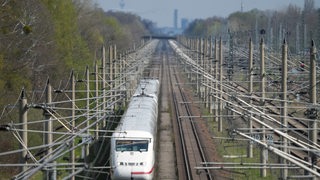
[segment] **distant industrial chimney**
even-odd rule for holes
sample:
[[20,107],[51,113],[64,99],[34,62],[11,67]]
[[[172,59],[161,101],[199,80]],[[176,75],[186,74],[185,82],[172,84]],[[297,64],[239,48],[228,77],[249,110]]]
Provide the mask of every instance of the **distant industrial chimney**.
[[176,8],[174,11],[174,28],[177,29],[178,29],[178,11]]
[[243,5],[243,1],[241,1],[241,11],[242,13],[244,8]]
[[124,9],[125,4],[124,0],[120,0],[120,3],[119,4],[121,9]]

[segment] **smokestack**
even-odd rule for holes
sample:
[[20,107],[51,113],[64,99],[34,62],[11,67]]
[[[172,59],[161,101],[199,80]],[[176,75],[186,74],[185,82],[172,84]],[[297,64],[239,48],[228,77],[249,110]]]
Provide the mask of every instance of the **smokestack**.
[[174,28],[177,29],[178,29],[178,11],[176,8],[174,11]]

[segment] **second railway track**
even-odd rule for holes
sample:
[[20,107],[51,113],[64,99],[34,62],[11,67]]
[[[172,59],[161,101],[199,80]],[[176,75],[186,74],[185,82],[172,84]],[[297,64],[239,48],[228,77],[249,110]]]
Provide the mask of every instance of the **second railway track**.
[[207,162],[207,156],[202,144],[200,136],[197,127],[197,119],[192,118],[193,114],[190,106],[193,106],[186,102],[191,101],[187,96],[183,86],[184,85],[180,86],[181,80],[179,74],[179,70],[177,67],[177,62],[173,56],[167,53],[165,58],[169,61],[164,69],[166,69],[166,73],[169,78],[169,84],[172,98],[172,107],[173,121],[175,132],[175,140],[177,159],[177,167],[179,179],[214,179],[212,173],[208,170],[202,171],[198,171],[194,168],[200,165],[201,162]]

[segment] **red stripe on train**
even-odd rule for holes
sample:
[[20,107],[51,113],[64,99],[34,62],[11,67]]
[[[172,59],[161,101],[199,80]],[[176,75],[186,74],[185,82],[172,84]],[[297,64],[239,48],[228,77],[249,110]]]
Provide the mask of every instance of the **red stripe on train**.
[[147,174],[151,174],[153,172],[154,168],[153,166],[152,169],[150,171],[146,172],[131,172],[132,175],[136,175]]

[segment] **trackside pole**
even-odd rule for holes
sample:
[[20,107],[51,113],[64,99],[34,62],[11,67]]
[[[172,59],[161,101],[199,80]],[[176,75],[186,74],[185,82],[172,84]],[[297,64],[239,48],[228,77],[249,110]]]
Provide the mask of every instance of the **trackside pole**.
[[[265,53],[264,49],[265,47],[263,38],[261,38],[260,45],[260,59],[261,63],[260,70],[260,81],[261,79],[260,86],[260,90],[261,96],[260,105],[262,110],[262,114],[264,114],[265,108],[264,109],[265,103],[265,82],[266,78],[265,67],[265,58],[264,60]],[[264,147],[262,147],[260,157],[262,166],[260,174],[261,174],[261,177],[266,177],[266,172],[267,154],[268,152],[266,148]],[[266,142],[265,132],[265,128],[262,124],[262,138],[261,136],[262,142]],[[263,123],[264,120],[264,117],[262,116],[261,115],[260,119]]]
[[[194,38],[192,38],[190,39],[191,43],[190,50],[191,48],[190,57],[193,59],[195,59],[195,55],[194,50],[195,50],[194,45],[195,47],[195,43],[194,40],[195,42]],[[192,72],[190,67],[189,71],[190,69],[189,73],[190,71],[189,75],[190,73],[189,77],[190,75],[191,82],[194,82],[194,75],[193,70]]]
[[[27,100],[25,95],[25,91],[26,90],[22,89],[19,102],[19,119],[21,124],[20,129],[22,129],[22,131],[20,131],[20,134],[22,141],[20,144],[20,149],[22,149],[20,156],[20,160],[21,164],[27,164],[27,159],[28,153],[27,155],[28,138],[27,129],[28,131],[27,122],[27,111],[28,109],[27,104]],[[20,171],[23,172],[27,170],[27,166],[21,166],[21,167]]]
[[[102,116],[105,117],[106,113],[105,114],[106,110],[105,112],[106,106],[106,102],[105,104],[106,100],[106,57],[105,46],[103,46],[102,49],[102,57],[101,62],[102,78],[101,84],[102,90],[102,102],[103,100],[102,107]],[[106,125],[106,121],[104,118],[102,121],[102,127],[103,129]]]
[[[310,94],[310,103],[315,106],[317,102],[317,100],[316,93],[317,95],[316,86],[316,54],[317,52],[315,44],[313,40],[311,41],[310,56],[310,90],[309,88]],[[309,116],[308,118],[310,119],[309,124],[309,139],[313,144],[317,144],[317,117],[318,111],[316,107],[312,107],[309,109]],[[309,156],[311,159],[312,164],[316,164],[317,162],[317,154],[314,153],[309,151]],[[317,179],[315,176],[313,179]]]
[[[89,136],[90,132],[89,130],[90,122],[90,91],[90,77],[89,68],[90,67],[86,66],[86,97],[87,98],[86,103],[86,109],[87,113],[86,118],[86,128],[87,128],[86,132],[86,136]],[[90,147],[89,143],[86,143],[85,146],[85,155],[84,159],[87,164],[89,163],[89,151]]]
[[[205,38],[204,41],[204,49],[203,58],[204,56],[203,63],[203,69],[205,69],[209,74],[210,72],[210,65],[208,59],[209,59],[208,52],[208,38]],[[206,82],[203,82],[207,85],[204,86],[204,97],[205,107],[208,108],[209,106],[208,102],[209,102],[208,90],[210,89],[208,88],[209,82],[209,78],[205,78],[203,75],[203,80]]]
[[[96,100],[95,98],[96,104],[95,102],[96,108],[95,106],[96,112],[96,119],[94,120],[99,121],[100,115],[100,113],[99,108],[100,110],[99,103],[99,75],[97,62],[95,62],[95,94]],[[101,123],[97,122],[96,121],[95,130],[95,139],[98,140],[99,138],[99,124]]]
[[[73,127],[69,128],[72,130],[72,133],[75,133],[75,107],[75,78],[74,71],[72,71],[71,76],[71,83],[72,91],[71,108],[72,109],[71,116],[71,126]],[[71,164],[71,170],[70,174],[74,174],[75,172],[75,164],[74,166],[75,160],[75,151],[73,148],[70,152],[70,160],[69,160]],[[72,149],[75,145],[75,141],[73,138],[70,149],[71,147]],[[72,175],[71,180],[75,180],[75,177],[73,176]]]
[[217,97],[218,93],[218,86],[219,88],[218,81],[218,57],[219,59],[218,51],[219,53],[218,48],[218,43],[216,38],[215,37],[214,46],[214,69],[215,67],[214,74],[215,72],[214,78],[215,82],[214,83],[214,100],[213,98],[214,104],[214,111],[215,121],[218,122],[218,117],[219,119],[218,115],[219,115],[218,111],[218,107],[219,101]]
[[[193,53],[194,47],[193,49],[194,43],[193,38],[190,38],[189,41],[190,41],[189,44],[189,49],[190,47],[189,53],[189,57],[193,59],[195,58],[193,58],[194,54],[194,51]],[[189,78],[192,83],[193,81],[193,74],[191,70],[190,65],[189,66],[186,62],[187,67],[188,77]]]
[[[288,123],[287,120],[287,58],[288,46],[286,40],[283,41],[282,50],[282,81],[281,90],[282,96],[281,94],[282,99],[281,106],[281,120],[283,128],[285,128],[284,133],[287,134]],[[288,152],[288,147],[287,149],[288,141],[286,137],[281,136],[281,140],[283,143],[283,152],[286,153]],[[281,175],[282,179],[287,179],[288,173],[288,168],[284,168],[282,169],[281,170]],[[285,167],[287,167],[287,160],[283,158],[282,157],[280,162],[281,164],[285,164]]]
[[218,80],[219,86],[219,92],[218,115],[218,131],[220,132],[224,131],[222,130],[223,128],[222,118],[223,104],[222,106],[223,100],[222,101],[223,95],[223,87],[222,83],[223,79],[223,50],[222,43],[222,39],[220,36],[219,47],[219,62],[220,60],[219,66],[220,70],[219,75],[219,82]]
[[[211,37],[207,37],[205,43],[205,58],[206,58],[204,66],[206,67],[208,74],[211,74],[211,64],[210,60],[211,60],[209,49],[211,46],[210,47],[210,42],[211,42],[209,38]],[[206,79],[206,83],[207,85],[205,87],[205,99],[206,107],[208,110],[210,106],[209,105],[210,101],[209,94],[210,96],[209,89],[209,85],[210,81],[209,78],[204,78]]]
[[[253,45],[252,40],[250,37],[249,44],[249,60],[248,77],[248,82],[249,80],[248,88],[249,104],[252,105],[252,98],[251,98],[253,91]],[[254,157],[253,156],[253,144],[250,140],[248,143],[247,157],[250,158]],[[249,134],[251,135],[253,134],[252,113],[250,113],[249,118],[248,126],[249,130]]]
[[[123,83],[126,81],[123,81],[124,76],[123,71],[123,66],[124,68],[123,63],[123,57],[121,53],[119,55],[119,73],[118,75],[119,79],[118,83],[119,81],[120,89],[119,87],[120,91],[119,94],[121,94],[121,96],[123,95],[124,88],[123,87]],[[120,106],[123,106],[123,104],[120,104]],[[121,98],[123,97],[119,97],[120,98]]]
[[109,87],[111,91],[111,98],[113,93],[112,91],[113,89],[113,62],[114,54],[113,56],[114,51],[112,46],[109,46]]
[[[113,81],[111,82],[112,84],[112,89],[111,91],[113,95],[111,97],[113,100],[110,102],[114,102],[116,101],[115,96],[116,96],[116,92],[114,91],[116,87],[116,79],[117,73],[116,75],[117,71],[117,62],[116,64],[117,58],[117,46],[115,45],[114,44],[113,49],[112,65],[113,67]],[[116,107],[116,105],[117,104],[113,103],[112,110],[114,111]]]
[[[193,54],[193,59],[196,61],[194,62],[198,62],[198,52],[197,43],[198,39],[196,38],[194,38],[193,41],[193,50],[191,51],[195,52]],[[191,78],[194,83],[195,81],[196,85],[196,91],[198,90],[197,79],[197,72],[196,74],[193,70],[192,72],[192,78]]]
[[[200,43],[201,43],[198,37],[196,40],[196,61],[199,66],[200,62],[200,48],[201,50],[200,46],[201,48]],[[200,90],[200,79],[199,81],[200,76],[198,71],[198,67],[196,70],[196,89],[197,95],[199,98]]]
[[[120,83],[119,82],[119,77],[120,79],[119,72],[120,63],[116,53],[115,51],[114,62],[113,60],[114,66],[114,84],[113,82],[114,86],[114,95],[112,103],[113,102],[118,102],[117,99],[118,101],[118,96],[117,96],[119,92],[117,91],[115,90],[117,90]],[[118,109],[118,103],[114,103],[114,108],[115,110]],[[116,45],[114,49],[116,50]]]
[[[131,92],[130,90],[132,82],[130,77],[132,76],[130,74],[127,78],[127,76],[124,76],[125,80],[125,82],[129,82],[125,84],[126,90],[126,97],[125,104],[126,102],[125,106],[127,103],[128,102],[129,102],[131,96]],[[124,73],[126,73],[127,68],[128,70],[129,56],[129,52],[126,52],[124,59],[124,69],[125,69]]]
[[[204,58],[205,50],[204,46],[205,42],[205,40],[206,39],[202,38],[200,40],[200,65],[199,72],[200,74],[200,69],[202,68],[205,69],[204,66],[205,59]],[[200,100],[201,98],[204,103],[205,101],[205,89],[203,84],[204,82],[204,77],[201,71],[200,80]]]
[[[46,145],[51,145],[53,141],[52,130],[53,126],[52,125],[51,109],[50,105],[52,101],[52,88],[48,78],[46,88],[46,102],[47,106],[44,110],[45,123],[44,143]],[[47,167],[43,174],[44,175],[44,179],[48,180],[52,180],[56,179],[56,170],[52,170],[52,167]],[[51,156],[52,151],[52,147],[48,147],[46,154],[47,156],[48,154],[47,158],[50,158]],[[56,162],[52,162],[53,164]]]
[[[213,45],[212,38],[210,35],[209,40],[209,61],[208,59],[209,65],[209,73],[210,73],[212,77],[214,77],[213,74],[214,70],[213,72]],[[212,108],[213,98],[212,94],[213,92],[213,81],[212,79],[208,81],[211,83],[209,83],[211,87],[209,89],[209,93],[208,91],[209,99],[208,101],[209,111],[211,115],[213,112],[213,106]]]

